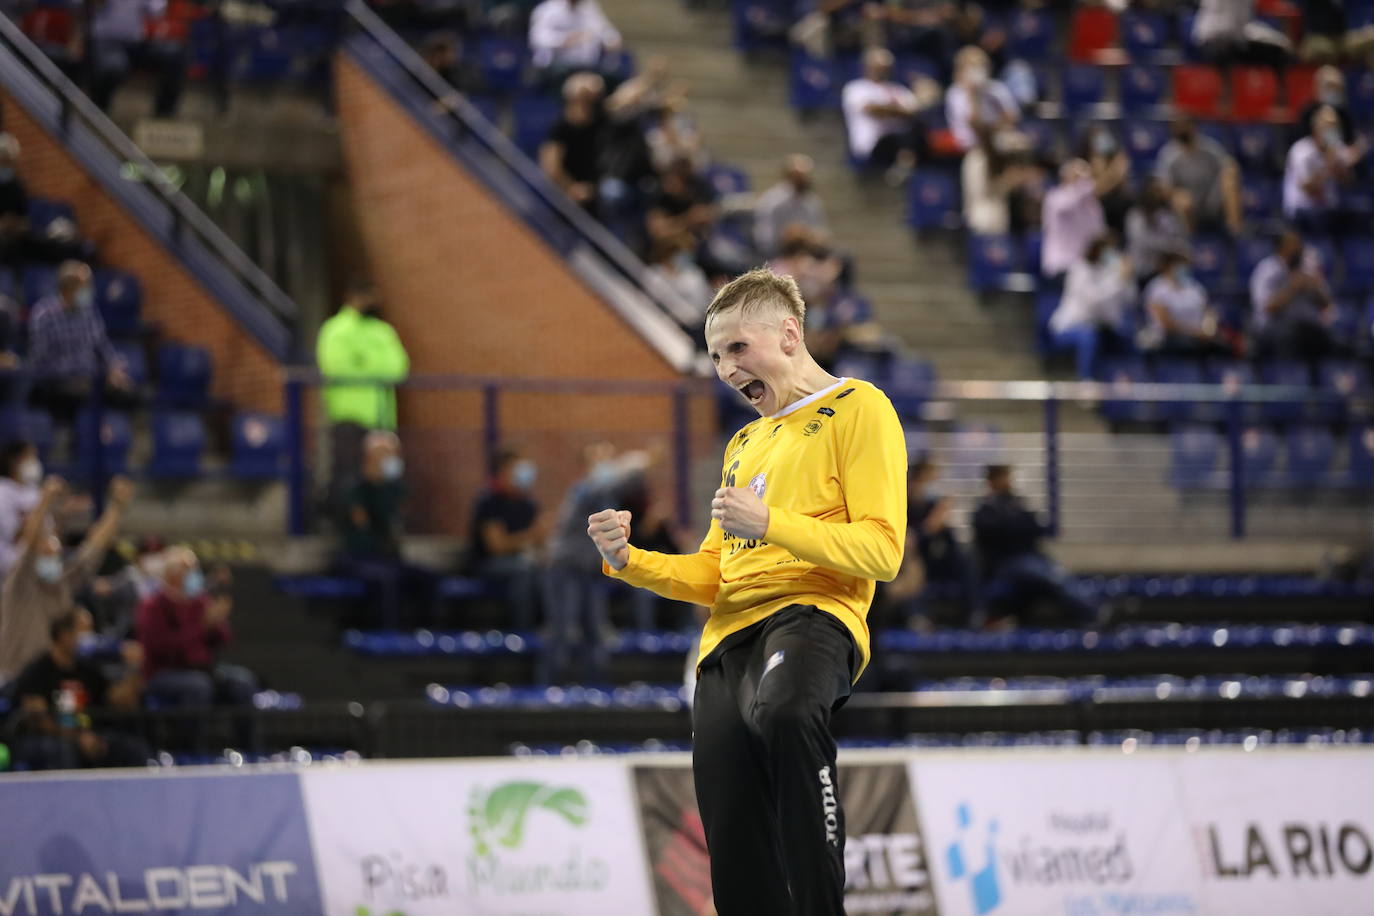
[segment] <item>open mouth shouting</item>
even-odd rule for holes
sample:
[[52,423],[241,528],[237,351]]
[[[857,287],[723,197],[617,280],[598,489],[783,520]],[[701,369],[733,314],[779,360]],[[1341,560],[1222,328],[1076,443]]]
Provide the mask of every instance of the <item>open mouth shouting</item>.
[[766,388],[763,382],[754,379],[737,386],[737,390],[741,393],[750,404],[756,407],[760,405],[766,393]]

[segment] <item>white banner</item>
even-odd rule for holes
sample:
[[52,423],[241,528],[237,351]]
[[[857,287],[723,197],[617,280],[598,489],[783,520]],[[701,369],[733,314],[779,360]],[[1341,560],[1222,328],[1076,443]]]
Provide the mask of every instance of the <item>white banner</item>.
[[1374,911],[1374,781],[1374,754],[1333,750],[1325,752],[1260,752],[1244,755],[1191,755],[1172,758],[1180,774],[1181,803],[1189,818],[1196,858],[1200,864],[1204,911],[1209,914],[1301,914],[1305,916],[1366,916]]
[[327,916],[592,916],[653,913],[647,868],[627,767],[616,761],[510,761],[465,763],[381,764],[338,770],[312,770],[302,773],[302,785]]
[[937,755],[912,762],[909,775],[942,916],[1213,916],[1218,912],[1201,906],[1196,855],[1175,787],[1174,755],[1120,755],[1022,752],[982,756]]

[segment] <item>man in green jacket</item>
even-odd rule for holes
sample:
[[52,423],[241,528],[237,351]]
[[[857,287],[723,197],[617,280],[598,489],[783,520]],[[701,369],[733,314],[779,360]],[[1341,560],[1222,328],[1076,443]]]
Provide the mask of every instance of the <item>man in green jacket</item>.
[[[363,436],[370,430],[396,431],[396,400],[393,385],[406,379],[409,368],[408,356],[394,328],[382,318],[380,295],[370,283],[355,284],[337,313],[322,324],[317,341],[318,369],[327,382],[321,391],[325,413],[330,426],[331,456],[327,499],[331,511],[337,511],[349,487],[360,473]],[[349,379],[361,380],[346,384],[337,383]]]

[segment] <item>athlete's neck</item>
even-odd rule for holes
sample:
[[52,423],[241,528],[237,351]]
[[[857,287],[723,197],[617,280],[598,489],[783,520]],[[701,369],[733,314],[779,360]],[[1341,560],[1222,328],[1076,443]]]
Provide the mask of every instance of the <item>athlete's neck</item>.
[[779,402],[779,410],[785,410],[794,403],[838,382],[838,378],[827,372],[807,352],[796,367],[795,375],[784,393],[780,393]]

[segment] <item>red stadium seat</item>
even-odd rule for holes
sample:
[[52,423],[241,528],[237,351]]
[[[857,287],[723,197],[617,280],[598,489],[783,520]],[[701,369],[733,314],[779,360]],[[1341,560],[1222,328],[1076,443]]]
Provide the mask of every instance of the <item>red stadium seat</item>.
[[1071,60],[1078,62],[1088,62],[1096,59],[1100,53],[1115,48],[1118,42],[1118,24],[1116,15],[1110,10],[1102,7],[1080,7],[1075,9],[1071,21],[1068,53]]
[[1277,77],[1272,69],[1265,67],[1236,67],[1231,72],[1232,116],[1237,121],[1258,121],[1274,117],[1278,108],[1279,85]]
[[73,38],[75,26],[72,11],[49,7],[39,7],[24,15],[21,24],[21,29],[28,37],[41,46],[67,46]]
[[1215,119],[1221,116],[1222,77],[1214,67],[1199,65],[1180,65],[1173,70],[1173,101],[1174,107],[1195,117]]
[[1291,115],[1295,116],[1314,98],[1313,79],[1316,67],[1308,66],[1294,66],[1287,69],[1285,76],[1285,96],[1286,106]]

